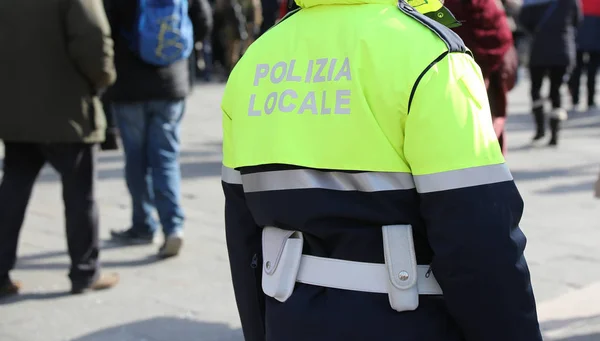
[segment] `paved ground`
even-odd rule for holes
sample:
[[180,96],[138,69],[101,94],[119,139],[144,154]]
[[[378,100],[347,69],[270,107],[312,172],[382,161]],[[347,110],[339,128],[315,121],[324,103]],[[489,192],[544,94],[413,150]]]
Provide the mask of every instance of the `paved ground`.
[[[233,298],[224,240],[222,212],[223,198],[220,189],[220,119],[219,102],[223,87],[219,85],[200,85],[193,94],[184,123],[183,174],[184,179],[183,196],[188,218],[185,250],[180,258],[159,262],[153,257],[157,247],[118,247],[105,241],[102,256],[105,271],[118,271],[123,281],[115,290],[76,297],[66,295],[69,285],[66,277],[68,262],[66,254],[59,180],[50,168],[44,171],[35,190],[20,242],[18,267],[12,275],[25,283],[24,293],[17,298],[0,301],[0,341],[167,341],[242,341]],[[558,149],[531,149],[526,146],[532,134],[532,126],[528,111],[527,84],[523,83],[511,95],[511,114],[509,122],[509,163],[526,203],[526,210],[522,225],[529,238],[527,254],[531,268],[542,324],[547,340],[577,341],[600,340],[600,249],[597,244],[600,237],[600,201],[593,200],[592,191],[600,159],[596,145],[600,140],[600,115],[586,114],[572,115]],[[110,229],[127,227],[129,219],[129,202],[122,176],[123,161],[119,152],[107,152],[100,155],[98,194],[102,217],[102,238],[106,241]]]

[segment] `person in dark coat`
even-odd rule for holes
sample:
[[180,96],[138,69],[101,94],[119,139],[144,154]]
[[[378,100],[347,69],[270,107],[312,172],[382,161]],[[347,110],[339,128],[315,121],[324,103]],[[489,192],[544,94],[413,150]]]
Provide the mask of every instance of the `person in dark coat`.
[[241,43],[249,39],[249,33],[247,29],[248,22],[244,12],[244,8],[239,0],[215,0],[213,5],[214,19],[214,26],[211,35],[212,52],[213,56],[212,62],[218,62],[222,67],[224,72],[224,76],[228,77],[233,68],[241,56]]
[[583,68],[587,69],[587,109],[592,110],[596,108],[595,96],[596,92],[596,78],[597,72],[600,67],[600,1],[596,0],[582,0],[584,20],[578,30],[577,39],[577,63],[569,82],[569,87],[572,98],[573,106],[579,109],[580,91],[580,79]]
[[99,220],[95,194],[95,164],[97,144],[103,142],[106,122],[99,96],[104,89],[115,81],[116,76],[113,61],[113,43],[102,0],[45,1],[1,0],[0,5],[0,46],[11,47],[0,54],[0,138],[4,143],[3,177],[0,186],[0,297],[18,293],[20,284],[8,277],[16,261],[19,236],[36,177],[47,162],[61,175],[68,249],[71,262],[70,277],[72,293],[109,288],[118,283],[118,276],[114,274],[101,274],[99,262]]
[[567,119],[567,112],[562,106],[560,90],[568,71],[574,65],[576,53],[576,44],[575,39],[577,27],[582,19],[582,12],[579,0],[528,0],[524,4],[520,14],[520,21],[529,33],[533,34],[529,62],[529,66],[531,81],[531,88],[532,110],[536,126],[536,131],[533,141],[535,145],[545,137],[545,124],[544,101],[540,93],[543,81],[546,76],[550,79],[550,96],[552,104],[552,110],[550,114],[551,137],[548,145],[555,146],[558,142],[558,135],[560,128],[560,122]]
[[444,5],[454,14],[457,19],[462,22],[462,26],[453,29],[462,38],[468,48],[473,52],[475,59],[482,71],[487,88],[495,132],[504,154],[506,150],[505,135],[504,129],[507,112],[507,92],[514,87],[518,65],[517,54],[513,42],[511,28],[501,4],[496,0],[447,0]]

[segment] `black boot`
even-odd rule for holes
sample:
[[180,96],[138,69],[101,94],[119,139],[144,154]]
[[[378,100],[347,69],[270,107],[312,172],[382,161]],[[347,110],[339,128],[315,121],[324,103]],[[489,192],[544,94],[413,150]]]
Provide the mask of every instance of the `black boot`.
[[551,133],[551,138],[549,142],[549,146],[557,146],[558,140],[558,133],[559,135],[561,121],[566,120],[568,116],[566,110],[559,108],[554,108],[551,114],[549,122]]
[[549,146],[556,146],[558,142],[558,135],[560,128],[560,120],[556,118],[550,118],[549,124],[550,126],[551,134],[551,138],[549,142]]
[[536,126],[536,133],[534,137],[533,138],[533,142],[535,142],[541,139],[545,136],[545,128],[544,111],[543,106],[539,106],[541,107],[537,107],[533,108],[533,112],[532,113],[534,117],[534,121]]

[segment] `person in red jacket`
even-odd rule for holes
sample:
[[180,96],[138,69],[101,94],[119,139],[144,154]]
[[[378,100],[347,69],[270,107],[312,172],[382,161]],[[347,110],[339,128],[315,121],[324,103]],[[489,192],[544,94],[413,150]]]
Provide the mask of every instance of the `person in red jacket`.
[[513,42],[512,32],[503,8],[499,0],[446,0],[445,5],[463,25],[453,29],[463,40],[466,46],[473,52],[475,59],[482,71],[487,87],[494,127],[501,147],[504,154],[506,153],[506,145],[504,129],[507,112],[507,93],[514,87],[518,65],[518,58]]

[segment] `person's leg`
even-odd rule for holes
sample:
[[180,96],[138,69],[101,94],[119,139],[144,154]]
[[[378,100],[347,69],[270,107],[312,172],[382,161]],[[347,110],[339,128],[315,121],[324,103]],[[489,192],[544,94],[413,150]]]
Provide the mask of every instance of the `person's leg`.
[[106,136],[105,141],[100,144],[102,150],[119,150],[118,135],[118,130],[115,121],[110,102],[103,98],[102,100],[103,110],[105,114],[107,128],[106,126]]
[[63,199],[65,207],[65,216],[67,243],[71,264],[69,276],[72,283],[72,293],[80,293],[87,289],[106,289],[115,285],[118,280],[116,276],[110,277],[101,277],[99,269],[99,218],[98,209],[95,197],[95,145],[80,143],[51,143],[42,146],[42,150],[47,160],[61,176],[63,191]]
[[560,129],[560,123],[567,119],[567,112],[562,106],[560,90],[563,84],[565,75],[567,71],[567,66],[557,66],[550,69],[550,95],[552,103],[552,110],[550,117],[551,138],[549,144],[553,146],[557,145],[558,141],[558,136]]
[[507,100],[504,80],[500,71],[498,72],[493,72],[489,77],[487,90],[492,119],[493,127],[503,154],[506,152],[503,138],[506,116],[506,112]]
[[95,165],[93,146],[88,144],[62,143],[46,145],[43,149],[49,162],[61,176],[63,197],[65,208],[65,216],[67,243],[69,253],[71,260],[70,278],[73,283],[92,283],[98,274],[99,270],[98,258],[99,254],[98,228],[99,224],[98,208],[95,199],[94,191]]
[[507,148],[506,150],[505,137],[505,129],[506,117],[492,117],[493,128],[494,128],[496,135],[497,136],[499,145],[504,156],[506,156]]
[[214,74],[216,64],[220,64],[224,68],[226,64],[225,57],[224,43],[223,39],[223,30],[225,29],[224,18],[222,11],[216,11],[214,14],[213,27],[210,40],[211,44],[211,69]]
[[155,201],[165,237],[168,245],[162,245],[170,250],[163,250],[164,256],[171,256],[177,254],[181,245],[181,240],[184,217],[184,213],[180,201],[181,172],[179,163],[180,143],[180,124],[185,108],[185,103],[182,99],[178,101],[154,101],[149,103],[148,109],[151,113],[151,119],[148,132],[147,157],[151,168]]
[[550,97],[552,104],[552,109],[562,108],[562,102],[560,90],[561,90],[567,70],[567,66],[556,66],[550,68],[549,72],[550,80]]
[[532,103],[532,113],[534,117],[534,121],[536,126],[536,132],[533,141],[537,141],[543,138],[545,134],[544,105],[544,101],[541,97],[541,89],[546,71],[546,67],[539,67],[532,66],[530,69],[531,87],[530,92]]
[[573,107],[575,107],[579,104],[580,94],[580,81],[581,75],[584,65],[584,51],[578,50],[576,60],[576,64],[570,77],[568,85],[571,96],[572,102]]
[[148,114],[145,109],[144,103],[113,103],[111,107],[119,129],[125,154],[125,178],[132,202],[132,229],[121,231],[112,231],[112,236],[123,241],[135,243],[149,243],[153,242],[155,231],[157,230],[158,224],[153,216],[154,207],[151,175],[146,153],[148,138]]
[[588,108],[592,109],[596,107],[595,94],[596,96],[596,79],[598,70],[600,67],[600,52],[589,52],[589,60],[587,68],[587,77],[588,99]]
[[43,156],[35,144],[25,143],[4,142],[5,152],[2,181],[0,185],[0,297],[17,293],[19,287],[10,280],[9,273],[14,266],[16,259],[19,234],[22,226],[34,183],[45,162]]
[[212,73],[213,67],[213,60],[212,43],[211,39],[208,38],[203,41],[202,45],[202,49],[204,64],[203,77],[206,82],[210,82],[211,80]]

